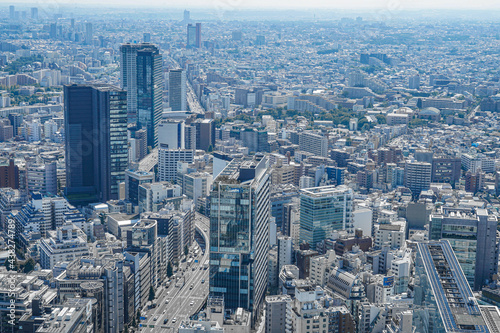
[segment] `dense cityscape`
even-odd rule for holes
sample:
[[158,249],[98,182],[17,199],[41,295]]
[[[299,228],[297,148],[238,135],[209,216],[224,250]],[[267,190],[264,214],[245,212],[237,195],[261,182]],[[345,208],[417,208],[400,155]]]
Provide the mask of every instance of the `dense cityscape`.
[[65,6],[43,1],[36,5],[6,3],[0,6],[0,333],[177,333],[212,332],[259,333],[459,333],[500,332],[500,280],[500,14],[493,12],[400,11],[393,7],[381,11],[285,10],[281,11],[235,10],[238,1],[208,9]]

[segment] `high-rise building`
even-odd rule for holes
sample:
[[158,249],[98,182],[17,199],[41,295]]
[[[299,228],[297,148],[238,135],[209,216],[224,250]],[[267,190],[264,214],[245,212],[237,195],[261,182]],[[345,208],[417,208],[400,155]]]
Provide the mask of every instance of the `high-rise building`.
[[444,239],[448,241],[454,250],[457,259],[466,278],[473,290],[480,290],[498,271],[498,245],[496,235],[497,225],[497,221],[495,217],[488,214],[487,210],[481,209],[477,209],[475,215],[457,212],[443,210],[442,214],[434,214],[430,216],[429,237],[430,240],[435,240]]
[[87,236],[77,227],[70,223],[57,228],[57,231],[48,231],[49,237],[40,240],[38,244],[40,255],[40,264],[43,269],[53,269],[55,264],[65,261],[72,261],[83,256],[89,255],[89,250],[87,242]]
[[187,47],[196,48],[201,48],[201,23],[196,23],[196,25],[190,24],[187,25]]
[[8,187],[14,189],[19,189],[19,167],[15,165],[14,161],[15,160],[11,159],[0,162],[0,188]]
[[162,56],[155,45],[147,43],[139,44],[125,44],[120,47],[121,61],[121,88],[127,91],[127,104],[128,122],[138,124],[138,126],[146,129],[148,138],[147,142],[148,146],[156,147],[158,139],[158,126],[163,109],[162,100],[163,91],[162,72]]
[[183,69],[171,69],[168,74],[169,80],[168,89],[169,101],[169,105],[172,111],[187,111],[187,99],[186,74]]
[[329,237],[334,230],[347,230],[354,233],[352,222],[353,200],[353,190],[343,185],[341,186],[327,186],[302,189],[300,195],[300,243],[307,242],[314,250],[319,242]]
[[158,133],[158,143],[161,148],[170,149],[185,149],[185,123],[183,120],[173,119],[166,119],[159,122]]
[[267,168],[267,158],[260,156],[252,160],[235,160],[228,164],[215,180],[213,190],[210,196],[211,207],[210,224],[210,294],[214,296],[223,296],[226,307],[234,310],[239,307],[252,311],[252,318],[256,318],[262,306],[268,281],[268,269],[267,254],[269,246],[269,226],[270,212],[269,189],[270,180]]
[[210,146],[213,148],[215,147],[215,125],[212,119],[198,119],[190,125],[196,127],[196,138],[195,136],[196,144],[196,149],[200,149],[203,150],[208,151]]
[[194,159],[194,150],[182,149],[165,149],[160,147],[158,151],[158,175],[159,181],[175,181],[177,177],[177,162],[193,163]]
[[31,19],[36,20],[38,20],[38,8],[36,7],[32,7],[31,10]]
[[15,7],[14,5],[10,5],[9,8],[9,16],[11,20],[14,20],[15,18]]
[[35,164],[30,164],[26,167],[27,181],[28,191],[33,192],[39,192],[45,195],[57,195],[57,162],[51,162],[49,163],[41,164],[33,163]]
[[417,253],[415,261],[414,290],[413,326],[417,332],[427,333],[448,332],[490,332],[487,325],[487,320],[471,290],[452,248],[447,240],[417,243]]
[[431,174],[432,166],[430,163],[422,162],[410,161],[405,162],[405,177],[404,182],[406,187],[410,189],[414,197],[418,197],[423,190],[428,190],[430,186],[431,180]]
[[90,45],[92,44],[93,40],[93,28],[92,23],[88,22],[86,23],[85,24],[85,44]]
[[186,10],[185,10],[183,14],[183,18],[185,22],[191,21],[190,20],[190,11]]
[[327,157],[328,149],[328,139],[324,136],[309,132],[304,132],[299,134],[299,145],[301,150],[315,154],[316,156],[320,156]]
[[420,77],[419,75],[415,75],[410,77],[409,78],[409,89],[419,89],[420,85]]
[[292,298],[288,295],[278,295],[276,296],[266,296],[265,300],[266,306],[266,314],[265,333],[291,333],[292,331],[291,313],[292,309]]
[[125,194],[126,192],[125,198],[130,201],[134,205],[138,205],[138,193],[140,185],[146,183],[152,183],[154,180],[154,173],[136,170],[125,170]]
[[128,163],[127,132],[126,92],[116,87],[105,85],[66,85],[64,89],[65,104],[64,111],[66,151],[66,193],[70,201],[75,204],[82,204],[87,202],[106,201],[112,199],[118,199],[119,191],[119,184],[125,180],[125,173]]
[[8,117],[13,127],[13,134],[15,138],[19,133],[18,128],[19,130],[19,128],[23,122],[23,116],[22,114],[14,113],[10,113]]

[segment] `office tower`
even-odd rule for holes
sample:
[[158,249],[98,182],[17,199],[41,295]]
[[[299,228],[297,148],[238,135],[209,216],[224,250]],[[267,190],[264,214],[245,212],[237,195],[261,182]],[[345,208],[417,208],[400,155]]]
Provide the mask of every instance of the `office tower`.
[[187,27],[187,46],[188,48],[192,48],[196,47],[196,26],[192,25],[193,24],[188,24]]
[[77,227],[70,223],[57,228],[57,231],[48,231],[48,237],[40,240],[38,244],[40,256],[40,264],[43,269],[53,269],[55,264],[66,261],[72,261],[78,258],[89,255],[89,248],[87,242],[87,236]]
[[177,172],[178,162],[193,163],[194,159],[194,151],[186,149],[165,149],[160,147],[158,151],[158,177],[159,181],[167,181],[174,182],[177,177]]
[[261,35],[257,35],[256,38],[256,45],[261,46],[265,45],[266,42],[265,37],[266,36]]
[[269,225],[270,213],[269,190],[269,174],[267,170],[267,158],[259,156],[252,160],[235,160],[228,164],[215,180],[213,189],[210,196],[211,207],[210,224],[210,294],[214,296],[222,296],[227,308],[235,310],[239,306],[252,312],[252,317],[254,321],[262,306],[268,281],[268,268],[267,255],[269,244]]
[[31,19],[36,20],[38,20],[38,9],[37,7],[33,7],[32,9],[31,7]]
[[5,160],[0,163],[0,188],[9,187],[7,188],[18,189],[19,187],[19,167],[15,164],[13,159],[8,159],[10,160]]
[[269,152],[268,133],[266,130],[259,130],[252,128],[248,128],[240,132],[240,138],[242,141],[244,146],[248,147],[250,152]]
[[232,40],[235,41],[241,41],[242,39],[242,31],[238,30],[236,31],[232,31]]
[[101,313],[103,317],[99,322],[104,326],[104,333],[116,333],[123,332],[125,313],[127,308],[128,298],[125,294],[127,278],[130,273],[129,269],[125,265],[123,254],[118,254],[95,257],[85,257],[74,260],[66,267],[66,272],[55,277],[55,284],[57,288],[57,295],[64,299],[86,295],[90,292],[97,296],[97,301],[98,307],[102,307]]
[[30,193],[39,192],[44,195],[57,195],[57,162],[51,162],[49,163],[32,163],[28,164],[26,168],[27,180],[27,188]]
[[277,240],[278,248],[278,273],[279,273],[284,265],[288,265],[292,264],[293,245],[292,238],[288,236],[286,236],[280,235],[282,236],[278,236]]
[[480,169],[479,168],[476,172],[472,173],[471,171],[467,171],[465,175],[465,191],[468,192],[474,193],[474,194],[478,192],[482,189],[484,181],[485,175],[485,173]]
[[481,310],[469,286],[451,246],[447,240],[431,241],[427,243],[417,243],[417,252],[415,261],[414,290],[413,326],[417,332],[427,333],[448,332],[490,332],[486,323],[487,319]]
[[198,119],[190,125],[196,127],[196,149],[200,149],[208,152],[210,145],[213,149],[215,146],[215,125],[212,119]]
[[201,48],[201,23],[196,23],[196,48]]
[[448,157],[440,156],[442,157],[434,157],[432,161],[432,182],[443,183],[448,183],[453,185],[460,180],[461,172],[461,162],[460,158],[456,158]]
[[197,128],[193,125],[186,125],[184,126],[185,140],[185,144],[184,144],[186,149],[197,149],[196,143]]
[[409,89],[416,89],[418,90],[420,86],[420,77],[419,75],[416,75],[409,77]]
[[126,92],[116,87],[105,85],[66,85],[64,89],[65,103],[64,107],[66,162],[66,193],[69,200],[76,204],[88,202],[105,201],[112,199],[118,199],[119,191],[119,184],[125,180],[125,170],[128,164]]
[[193,200],[195,207],[198,203],[198,199],[207,197],[209,194],[212,182],[212,175],[208,173],[197,172],[193,173],[190,173],[183,176],[183,192],[188,198]]
[[275,296],[266,296],[265,300],[266,308],[266,314],[265,333],[285,333],[292,332],[292,324],[291,320],[292,304],[293,304],[292,299],[289,295],[279,295]]
[[148,152],[147,143],[147,129],[138,129],[136,124],[128,124],[129,137],[129,158],[130,162],[137,162],[141,160],[146,156]]
[[327,157],[328,149],[328,140],[326,137],[310,132],[304,132],[299,134],[299,145],[301,150],[315,154],[316,156],[320,156]]
[[11,5],[9,7],[9,16],[11,20],[14,20],[15,18],[15,6]]
[[151,39],[151,34],[149,33],[143,33],[143,42],[146,43],[150,43]]
[[185,22],[191,21],[190,20],[190,11],[186,10],[185,10],[183,14],[183,18]]
[[195,25],[191,24],[187,24],[187,47],[190,48],[201,48],[201,23],[196,23]]
[[138,205],[138,194],[140,185],[146,183],[152,183],[155,177],[154,173],[136,170],[125,170],[125,189],[126,193],[125,198],[131,202],[134,206]]
[[353,190],[343,185],[341,186],[328,186],[302,189],[300,192],[300,243],[307,242],[314,250],[319,242],[329,237],[334,230],[347,230],[353,233],[352,226],[353,194]]
[[18,135],[19,133],[18,128],[22,125],[23,121],[23,116],[22,114],[14,113],[10,113],[8,117],[13,127],[13,133],[14,137]]
[[432,166],[430,163],[422,162],[410,161],[405,162],[405,168],[404,172],[405,174],[404,182],[405,186],[411,190],[413,197],[418,197],[423,190],[428,190],[430,186],[431,178],[431,172]]
[[457,212],[449,212],[445,210],[440,214],[434,214],[430,216],[429,239],[434,240],[444,239],[448,241],[453,249],[464,274],[473,290],[480,290],[498,271],[498,245],[496,237],[497,223],[496,218],[488,214],[487,210],[483,209],[477,209],[475,214],[469,214]]
[[184,120],[171,119],[167,119],[160,122],[158,128],[158,141],[159,147],[166,149],[185,149],[185,124]]
[[85,22],[85,44],[90,45],[92,44],[93,40],[93,28],[92,23],[87,22],[86,24]]
[[168,85],[169,105],[172,111],[187,111],[187,107],[186,74],[183,69],[173,69],[169,71],[169,83]]
[[56,23],[51,23],[49,27],[49,37],[52,39],[56,39],[57,37],[57,28],[58,28]]
[[156,46],[148,43],[140,44],[125,44],[120,47],[121,61],[121,88],[127,91],[127,110],[129,123],[137,123],[139,128],[143,128],[147,130],[147,144],[153,148],[157,146],[158,126],[163,109],[162,100],[163,88],[162,75],[162,56]]

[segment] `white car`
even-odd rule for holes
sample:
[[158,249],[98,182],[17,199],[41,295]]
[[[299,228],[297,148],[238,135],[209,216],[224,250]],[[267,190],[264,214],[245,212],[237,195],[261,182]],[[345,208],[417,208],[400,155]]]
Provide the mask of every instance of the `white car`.
[[176,318],[173,318],[172,321],[172,323],[175,323],[176,322]]
[[194,301],[191,301],[190,304],[190,306],[193,306],[194,305]]

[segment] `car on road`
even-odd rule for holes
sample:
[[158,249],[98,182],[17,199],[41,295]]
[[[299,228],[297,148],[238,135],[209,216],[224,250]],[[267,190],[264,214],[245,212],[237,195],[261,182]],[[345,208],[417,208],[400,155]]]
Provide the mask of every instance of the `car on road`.
[[204,283],[205,281],[205,279],[203,279],[202,278],[201,283]]
[[191,284],[189,289],[192,290],[194,286],[195,285]]
[[163,322],[163,324],[167,324],[168,320],[168,318],[165,318]]
[[157,321],[158,317],[156,316],[152,319],[155,321]]
[[172,319],[172,323],[175,323],[177,319],[175,317]]
[[169,302],[168,298],[165,302],[165,304],[168,304]]
[[190,304],[190,306],[193,306],[194,305],[194,301],[191,301]]

